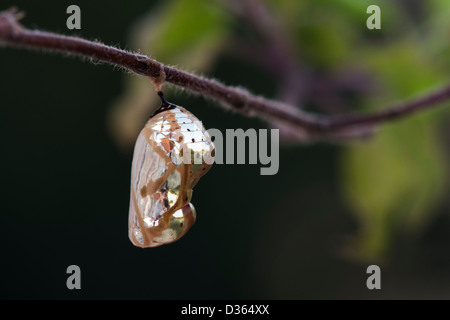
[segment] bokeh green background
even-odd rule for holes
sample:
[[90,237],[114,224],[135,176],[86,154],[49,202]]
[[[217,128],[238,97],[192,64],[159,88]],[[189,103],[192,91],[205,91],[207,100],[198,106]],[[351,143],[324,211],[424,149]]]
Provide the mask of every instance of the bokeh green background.
[[[362,143],[289,145],[280,149],[280,172],[273,176],[259,176],[259,165],[215,165],[194,190],[193,201],[199,215],[196,224],[183,239],[170,245],[145,250],[133,246],[127,236],[132,131],[143,124],[157,103],[150,83],[105,65],[94,65],[68,57],[0,47],[0,161],[1,165],[0,230],[0,299],[86,298],[141,299],[331,299],[450,298],[450,204],[448,197],[449,106],[382,127],[376,138]],[[268,4],[290,38],[301,65],[317,76],[338,79],[359,69],[371,90],[338,91],[346,109],[322,108],[307,100],[303,107],[318,112],[334,113],[382,108],[396,101],[423,93],[448,82],[450,26],[446,1],[272,1]],[[81,36],[149,54],[163,62],[220,79],[227,84],[244,86],[254,92],[275,99],[280,89],[277,77],[232,51],[244,39],[250,47],[261,40],[245,27],[245,19],[237,19],[218,2],[198,1],[110,1],[104,4],[77,0],[82,12],[82,31],[66,30],[66,7],[74,3],[66,1],[19,1],[1,4],[3,10],[15,4],[27,13],[23,23],[28,27]],[[266,123],[221,110],[215,103],[179,90],[167,90],[169,100],[190,109],[208,128],[267,128]],[[365,26],[367,5],[376,3],[382,7],[382,31],[369,31]],[[372,263],[382,267],[382,290],[371,291],[366,288],[366,267]],[[66,288],[66,268],[73,263],[81,267],[83,289],[71,291]],[[141,104],[134,113],[122,108],[126,105]],[[127,139],[121,130],[129,123]],[[148,48],[134,46],[147,40]],[[260,55],[255,46],[255,61]]]

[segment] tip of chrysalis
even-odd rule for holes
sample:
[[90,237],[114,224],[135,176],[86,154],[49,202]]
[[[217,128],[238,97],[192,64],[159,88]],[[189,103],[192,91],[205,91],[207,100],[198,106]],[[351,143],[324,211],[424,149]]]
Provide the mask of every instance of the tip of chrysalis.
[[161,112],[175,108],[175,105],[167,101],[162,91],[158,91],[157,93],[161,100],[161,106],[150,116],[152,117]]

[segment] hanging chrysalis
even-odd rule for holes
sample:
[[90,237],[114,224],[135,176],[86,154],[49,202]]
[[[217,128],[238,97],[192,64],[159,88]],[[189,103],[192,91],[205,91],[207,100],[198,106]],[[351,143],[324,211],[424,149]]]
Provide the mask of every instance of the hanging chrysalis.
[[215,148],[208,133],[198,119],[184,108],[170,103],[166,101],[163,94],[159,92],[163,104],[151,117],[138,137],[135,147],[132,165],[130,206],[129,215],[129,237],[133,244],[140,247],[154,247],[175,241],[182,237],[194,223],[196,218],[196,211],[190,202],[193,188],[201,177],[211,168],[214,158]]

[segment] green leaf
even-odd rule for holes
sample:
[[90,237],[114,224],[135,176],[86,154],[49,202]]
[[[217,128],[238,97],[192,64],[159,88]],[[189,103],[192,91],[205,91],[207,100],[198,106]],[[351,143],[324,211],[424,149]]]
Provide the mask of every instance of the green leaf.
[[214,1],[200,0],[179,0],[177,1],[165,1],[162,7],[152,12],[138,23],[133,32],[133,45],[143,52],[166,64],[179,64],[183,62],[188,68],[205,69],[208,63],[218,52],[227,41],[229,21],[229,17],[226,11]]
[[386,254],[395,233],[401,230],[414,233],[425,227],[434,206],[442,196],[446,173],[445,160],[440,147],[437,142],[435,130],[435,123],[425,116],[398,123],[383,128],[374,140],[346,148],[343,153],[342,166],[344,190],[351,206],[361,224],[361,231],[359,240],[357,244],[357,255],[367,258],[378,258]]
[[408,22],[398,4],[386,0],[377,2],[381,9],[382,30],[367,30],[366,23],[368,17],[367,8],[374,3],[369,0],[358,1],[350,0],[307,0],[303,1],[285,0],[280,2],[274,1],[272,8],[277,11],[287,30],[293,33],[289,37],[295,40],[300,60],[311,67],[318,69],[328,69],[340,68],[345,63],[352,62],[350,58],[355,48],[361,48],[365,41],[377,37],[390,36],[405,28]]
[[440,64],[442,70],[450,68],[450,44],[447,40],[450,33],[450,19],[448,18],[450,15],[450,7],[448,1],[442,0],[433,0],[429,2],[430,10],[432,10],[433,14],[428,16],[425,26],[424,31],[426,34],[422,42],[424,47],[426,47],[437,63]]
[[[387,254],[394,238],[401,232],[416,234],[425,228],[434,208],[443,195],[447,172],[447,163],[437,136],[438,125],[442,111],[438,109],[413,116],[405,120],[382,126],[378,134],[373,140],[350,146],[343,150],[341,164],[343,189],[349,204],[360,223],[361,229],[353,245],[353,254],[361,258],[370,260],[379,259]],[[373,50],[365,56],[365,64],[377,78],[382,87],[383,94],[378,93],[378,97],[373,100],[379,106],[386,106],[386,101],[398,97],[411,97],[419,92],[428,91],[443,79],[433,63],[417,49],[418,47],[414,40],[409,40],[389,48],[385,47],[378,50]]]

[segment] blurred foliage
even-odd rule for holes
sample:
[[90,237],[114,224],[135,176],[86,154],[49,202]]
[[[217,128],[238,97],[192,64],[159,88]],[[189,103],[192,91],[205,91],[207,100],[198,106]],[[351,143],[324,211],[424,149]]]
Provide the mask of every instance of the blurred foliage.
[[[180,68],[197,72],[207,71],[213,64],[217,55],[221,50],[227,39],[228,16],[226,11],[219,7],[213,2],[201,0],[181,0],[177,1],[164,1],[157,10],[152,10],[149,14],[138,21],[131,32],[131,44],[132,48],[161,61],[168,65],[175,65]],[[131,147],[151,112],[150,106],[158,107],[158,98],[154,93],[148,79],[131,75],[126,75],[125,83],[126,89],[124,94],[114,105],[111,124],[111,131],[122,148],[126,150]]]
[[[400,232],[410,236],[419,233],[426,227],[434,208],[444,194],[448,171],[448,161],[439,140],[439,122],[446,110],[436,109],[410,118],[381,127],[376,137],[372,140],[345,148],[342,157],[342,181],[346,196],[361,224],[361,231],[351,249],[352,253],[363,259],[374,260],[384,256],[388,253],[396,234]],[[360,49],[355,58],[370,71],[379,84],[380,92],[367,103],[370,110],[379,109],[391,104],[400,97],[409,98],[420,95],[445,82],[447,76],[434,57],[436,53],[423,46],[424,37],[435,34],[434,29],[428,29],[426,34],[415,33],[378,45],[372,45]]]
[[[374,94],[364,97],[362,106],[351,106],[350,110],[374,110],[390,105],[396,100],[411,98],[443,83],[449,77],[445,70],[450,65],[448,41],[441,41],[450,35],[449,8],[446,0],[428,1],[426,13],[417,8],[415,13],[410,10],[406,1],[402,1],[307,0],[269,0],[267,4],[271,13],[279,20],[293,45],[302,65],[325,74],[350,66],[356,66],[370,74],[375,85]],[[434,207],[442,197],[448,170],[448,161],[437,137],[441,116],[445,111],[437,110],[419,115],[381,127],[374,139],[342,147],[341,178],[344,196],[360,224],[360,232],[350,247],[352,255],[371,260],[385,256],[397,232],[416,233],[425,228]],[[240,20],[220,1],[194,0],[163,1],[160,7],[141,19],[132,30],[132,48],[168,64],[196,72],[209,72],[231,39],[244,36],[234,26],[238,23],[245,23],[245,18]],[[151,112],[148,107],[158,105],[148,80],[127,75],[125,94],[117,101],[113,116],[112,127],[122,147],[130,149],[146,118]],[[366,29],[367,7],[377,3],[382,9],[382,30],[370,30]]]

